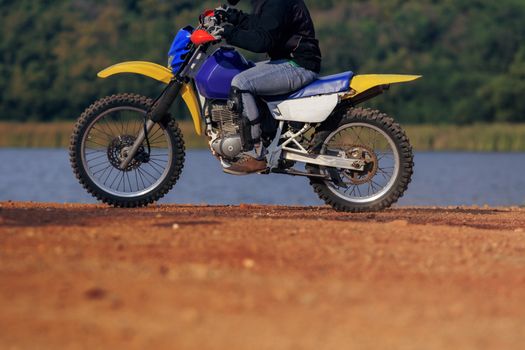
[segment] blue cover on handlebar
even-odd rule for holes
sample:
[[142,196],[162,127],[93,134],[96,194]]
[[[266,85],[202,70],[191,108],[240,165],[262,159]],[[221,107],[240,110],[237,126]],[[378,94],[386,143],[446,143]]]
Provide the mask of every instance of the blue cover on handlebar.
[[179,70],[184,62],[188,53],[189,53],[191,45],[191,36],[195,28],[188,26],[179,31],[176,36],[173,42],[169,51],[169,65],[173,73],[176,74]]

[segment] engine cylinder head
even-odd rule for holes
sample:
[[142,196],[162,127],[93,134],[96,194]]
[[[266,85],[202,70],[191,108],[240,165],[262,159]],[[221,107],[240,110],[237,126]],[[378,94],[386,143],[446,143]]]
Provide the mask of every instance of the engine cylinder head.
[[230,110],[226,104],[213,104],[211,108],[211,113],[212,121],[217,123],[221,132],[226,136],[238,134],[240,115],[237,113]]
[[236,112],[231,110],[227,103],[214,103],[210,105],[211,119],[218,135],[217,139],[214,139],[211,145],[214,151],[218,154],[228,159],[232,159],[239,155],[242,151],[242,143],[240,135],[240,115]]

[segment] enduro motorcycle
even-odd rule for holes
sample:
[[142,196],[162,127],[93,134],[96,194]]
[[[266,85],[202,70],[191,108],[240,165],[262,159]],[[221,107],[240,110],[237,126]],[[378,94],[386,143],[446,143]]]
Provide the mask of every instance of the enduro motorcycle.
[[[152,63],[135,61],[116,64],[98,73],[98,77],[104,78],[123,73],[132,73],[147,76],[167,85],[160,96],[154,99],[139,95],[126,93],[105,97],[97,101],[84,111],[76,123],[70,144],[70,161],[75,174],[86,190],[99,200],[115,207],[142,207],[157,201],[170,191],[177,182],[182,172],[185,159],[185,145],[181,130],[168,111],[179,94],[187,106],[192,118],[196,134],[206,136],[212,153],[226,169],[244,151],[249,148],[247,123],[230,96],[232,78],[241,72],[255,66],[232,47],[225,44],[216,30],[219,24],[214,11],[207,11],[200,18],[198,28],[187,26],[178,32],[169,51],[168,68]],[[356,106],[387,91],[391,84],[409,82],[422,77],[415,75],[357,75],[350,71],[320,78],[304,88],[284,96],[258,96],[258,104],[262,115],[263,143],[267,150],[267,169],[264,174],[275,173],[308,178],[318,196],[336,210],[354,212],[376,211],[389,207],[402,196],[411,180],[414,165],[411,145],[403,129],[392,118],[381,112]]]

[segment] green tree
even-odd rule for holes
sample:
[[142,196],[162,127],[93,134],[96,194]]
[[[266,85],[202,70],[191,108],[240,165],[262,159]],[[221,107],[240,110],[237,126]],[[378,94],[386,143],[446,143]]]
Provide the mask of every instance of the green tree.
[[[521,0],[503,0],[496,2],[481,0],[360,0],[306,0],[315,21],[324,56],[323,73],[327,74],[347,70],[359,73],[391,73],[424,74],[424,79],[413,84],[393,87],[390,92],[370,103],[398,117],[402,122],[421,123],[468,123],[480,121],[525,122],[524,44],[525,40],[525,3]],[[97,79],[96,73],[107,66],[125,60],[148,60],[164,64],[169,46],[178,28],[195,23],[202,9],[217,7],[217,1],[189,0],[168,1],[160,0],[57,0],[44,2],[0,0],[0,120],[39,120],[72,119],[97,98],[112,93],[128,91],[154,96],[163,88],[155,82],[137,76],[121,76],[103,80]],[[253,59],[261,59],[256,55],[248,55]],[[177,113],[184,114],[180,106]]]

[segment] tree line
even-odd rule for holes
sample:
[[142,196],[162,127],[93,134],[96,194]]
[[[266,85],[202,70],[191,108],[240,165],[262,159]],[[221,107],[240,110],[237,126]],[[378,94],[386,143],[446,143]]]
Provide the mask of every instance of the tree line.
[[[395,116],[402,122],[421,123],[524,122],[525,116],[525,2],[521,0],[306,0],[315,22],[323,54],[323,73],[328,74],[348,70],[361,74],[380,73],[423,74],[424,79],[412,84],[395,87],[371,104]],[[166,65],[169,46],[178,28],[195,23],[202,9],[216,7],[219,1],[187,0],[60,0],[40,2],[29,0],[0,0],[0,120],[45,121],[74,119],[94,100],[105,95],[120,92],[133,92],[156,96],[162,87],[158,84],[136,76],[121,76],[103,80],[97,79],[96,72],[110,65],[124,60],[147,60]],[[179,106],[177,113],[187,115]],[[264,59],[250,54],[251,59]]]

